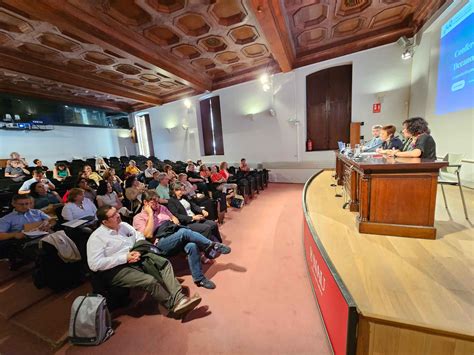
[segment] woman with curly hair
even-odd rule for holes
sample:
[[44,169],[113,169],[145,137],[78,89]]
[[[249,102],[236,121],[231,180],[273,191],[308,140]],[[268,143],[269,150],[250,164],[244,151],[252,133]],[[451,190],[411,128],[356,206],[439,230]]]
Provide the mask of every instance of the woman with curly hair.
[[404,135],[412,139],[412,150],[408,151],[402,151],[398,150],[388,151],[387,154],[399,157],[418,157],[424,159],[436,160],[436,144],[430,133],[427,122],[422,117],[414,117],[403,122],[403,129]]

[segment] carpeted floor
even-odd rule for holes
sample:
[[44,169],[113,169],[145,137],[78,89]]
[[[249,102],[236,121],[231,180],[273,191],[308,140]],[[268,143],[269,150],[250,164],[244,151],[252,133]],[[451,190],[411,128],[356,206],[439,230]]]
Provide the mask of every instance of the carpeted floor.
[[[330,350],[311,289],[304,257],[302,238],[302,219],[301,196],[303,185],[285,184],[269,184],[271,185],[241,210],[229,209],[225,222],[220,228],[226,243],[232,247],[232,253],[221,257],[206,270],[206,276],[217,284],[215,291],[195,287],[183,259],[173,261],[178,276],[183,279],[183,286],[189,287],[190,293],[199,292],[203,299],[201,305],[182,320],[175,320],[163,316],[152,300],[146,297],[135,306],[114,313],[115,335],[105,343],[97,347],[80,347],[67,344],[59,350],[57,354],[130,354],[135,353],[152,354],[329,354]],[[23,353],[3,348],[1,354]]]

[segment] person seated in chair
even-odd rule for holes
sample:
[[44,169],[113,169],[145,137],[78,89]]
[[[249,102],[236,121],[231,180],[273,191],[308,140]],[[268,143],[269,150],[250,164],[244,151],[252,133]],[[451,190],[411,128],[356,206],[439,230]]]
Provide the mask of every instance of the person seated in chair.
[[70,221],[83,218],[90,217],[96,218],[95,216],[97,209],[94,203],[90,199],[86,198],[84,194],[84,190],[80,188],[74,188],[69,191],[67,202],[62,211],[62,216],[66,221]]
[[153,177],[151,181],[148,184],[147,188],[150,190],[155,190],[158,186],[160,182],[159,181],[160,172],[158,170],[153,173]]
[[227,177],[231,175],[227,172],[222,173],[217,171],[217,166],[213,165],[211,168],[211,181],[214,183],[219,183],[219,184],[216,188],[216,189],[225,193],[226,193],[228,189],[232,189],[235,193],[237,190],[237,184],[233,183],[227,183]]
[[125,174],[129,176],[132,175],[136,176],[140,174],[141,172],[141,170],[136,166],[136,162],[134,160],[130,160],[125,170]]
[[39,159],[34,159],[33,162],[35,166],[33,167],[36,169],[42,169],[45,173],[49,170],[48,167],[44,166],[41,160]]
[[24,165],[20,160],[16,159],[12,160],[10,160],[10,163],[5,169],[4,177],[9,178],[14,182],[20,182],[24,181],[27,176],[30,175],[30,171],[24,167]]
[[28,166],[28,164],[25,158],[21,156],[18,152],[11,152],[10,154],[10,158],[7,162],[6,166],[10,165],[11,160],[19,160],[22,164],[24,168],[27,168]]
[[201,177],[199,172],[195,171],[195,167],[194,164],[189,164],[187,168],[188,169],[187,173],[188,179],[188,181],[196,186],[199,191],[200,192],[207,196],[209,192],[208,187],[206,183],[206,179],[202,177]]
[[179,221],[166,207],[159,204],[157,194],[151,190],[143,194],[143,210],[133,218],[133,226],[148,239],[158,238],[155,244],[164,256],[172,256],[184,251],[188,257],[188,262],[192,275],[194,281],[198,286],[213,289],[216,287],[214,283],[206,278],[202,272],[201,259],[201,252],[207,253],[209,257],[214,257],[211,253],[213,251],[224,254],[230,253],[231,249],[223,244],[213,242],[202,235],[189,229],[184,227],[180,228]]
[[394,136],[394,135],[396,131],[396,127],[392,125],[387,125],[382,128],[380,134],[380,138],[381,138],[383,142],[381,148],[377,148],[376,151],[377,152],[382,154],[386,154],[388,150],[399,150],[402,148],[403,144],[399,138]]
[[211,240],[216,240],[222,243],[222,239],[216,222],[205,219],[210,214],[204,209],[203,209],[185,196],[185,187],[179,183],[175,183],[170,190],[171,198],[169,199],[167,207],[174,216],[177,217],[181,225],[185,225],[192,230],[201,234]]
[[[42,182],[34,182],[30,187],[30,191],[31,191],[30,195],[34,198],[34,209],[43,209],[47,208],[51,205],[57,205],[62,204],[60,199],[54,194],[47,190]],[[44,211],[47,213],[49,212]]]
[[0,259],[9,257],[11,270],[16,270],[27,258],[22,247],[26,241],[24,231],[25,225],[36,222],[46,221],[37,227],[38,230],[49,231],[51,227],[50,218],[47,214],[37,209],[33,209],[33,200],[31,196],[23,194],[18,194],[13,196],[12,203],[14,210],[0,219]]
[[101,157],[97,157],[96,160],[96,169],[95,169],[100,176],[101,176],[110,168],[103,158]]
[[136,178],[138,177],[134,175],[130,175],[125,182],[125,198],[129,201],[130,205],[126,207],[134,213],[137,212],[141,204],[141,198],[142,194],[146,189],[145,185]]
[[160,172],[155,168],[154,169],[153,163],[151,160],[147,160],[146,163],[147,168],[144,171],[144,175],[146,179],[151,179],[156,172]]
[[199,174],[202,179],[207,183],[209,183],[210,182],[211,172],[209,168],[204,164],[202,164],[199,169]]
[[386,153],[389,155],[399,157],[412,157],[432,160],[436,160],[436,144],[433,138],[430,134],[430,129],[428,128],[428,124],[422,117],[414,117],[403,122],[404,131],[406,131],[408,136],[412,139],[412,150],[407,151],[393,150]]
[[250,172],[251,169],[250,168],[247,163],[245,158],[242,158],[240,163],[239,170],[242,172],[246,173]]
[[85,165],[80,176],[80,177],[85,178],[91,180],[93,180],[97,186],[102,179],[102,177],[96,172],[92,171],[92,169],[90,165]]
[[362,148],[363,151],[368,152],[373,152],[382,145],[382,141],[380,137],[380,131],[383,127],[380,125],[375,125],[371,127],[372,138],[368,141],[366,142]]
[[54,179],[61,182],[62,181],[71,176],[70,170],[69,169],[65,163],[57,163],[53,169],[53,179]]
[[159,183],[159,184],[156,188],[156,192],[159,197],[159,203],[162,204],[167,204],[170,197],[169,192],[169,178],[167,174],[165,173],[160,173],[158,177]]
[[116,176],[116,172],[114,168],[110,168],[104,173],[103,178],[103,179],[107,181],[112,185],[113,189],[117,193],[120,198],[122,198],[123,194],[123,188],[122,186],[123,182],[121,178],[117,175]]
[[200,303],[201,299],[198,293],[191,297],[186,297],[179,282],[175,278],[173,269],[169,261],[152,253],[143,254],[138,251],[131,251],[136,243],[144,240],[143,234],[137,231],[130,225],[121,221],[120,215],[114,207],[104,205],[97,212],[97,219],[100,225],[91,235],[87,243],[87,256],[88,264],[91,270],[100,274],[107,287],[114,286],[128,288],[138,287],[151,294],[151,296],[171,313],[178,315],[191,311]]
[[167,164],[163,166],[163,171],[168,175],[169,181],[170,182],[174,182],[176,179],[177,181],[178,175],[174,171],[171,165]]
[[197,188],[196,185],[191,184],[188,180],[188,176],[184,173],[180,173],[178,176],[178,182],[183,186],[184,190],[184,195],[185,195],[191,199],[193,199],[197,196],[196,192]]
[[45,177],[44,172],[42,169],[35,169],[33,172],[33,177],[30,179],[25,181],[20,188],[18,192],[20,194],[26,194],[30,193],[30,188],[33,183],[38,182],[42,182],[47,190],[49,191],[53,191],[53,194],[58,194],[52,190],[56,188],[54,184],[47,178]]

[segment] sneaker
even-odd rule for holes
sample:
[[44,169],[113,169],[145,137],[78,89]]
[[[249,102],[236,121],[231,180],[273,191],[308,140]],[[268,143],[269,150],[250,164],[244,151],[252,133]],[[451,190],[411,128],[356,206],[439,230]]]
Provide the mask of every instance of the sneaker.
[[215,283],[214,283],[210,280],[205,278],[200,281],[194,283],[199,287],[203,287],[207,289],[215,289],[216,287]]
[[201,301],[201,298],[197,293],[191,297],[185,297],[178,302],[172,309],[171,311],[176,315],[180,315],[184,313],[188,312],[195,308]]
[[223,244],[219,243],[215,243],[214,248],[216,250],[220,253],[223,254],[229,254],[231,252],[231,248]]

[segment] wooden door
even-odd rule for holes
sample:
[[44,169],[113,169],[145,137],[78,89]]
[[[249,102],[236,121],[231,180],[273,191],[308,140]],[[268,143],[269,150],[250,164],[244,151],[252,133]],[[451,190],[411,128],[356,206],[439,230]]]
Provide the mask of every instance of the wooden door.
[[352,65],[344,65],[320,71],[309,75],[306,80],[307,96],[307,138],[311,139],[313,143],[313,150],[332,150],[338,148],[337,142],[342,141],[348,144],[350,134],[351,108],[352,70]]

